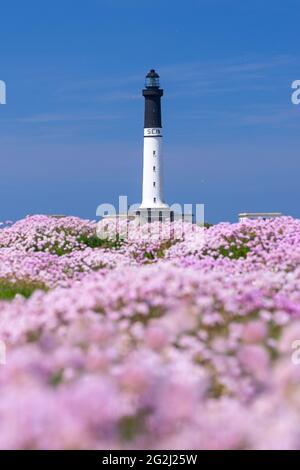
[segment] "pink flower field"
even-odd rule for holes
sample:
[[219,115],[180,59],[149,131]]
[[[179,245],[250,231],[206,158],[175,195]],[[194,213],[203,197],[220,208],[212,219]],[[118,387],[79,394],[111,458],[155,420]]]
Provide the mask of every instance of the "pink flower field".
[[295,341],[300,339],[300,220],[284,217],[267,221],[259,220],[235,224],[223,223],[207,228],[175,223],[170,227],[151,226],[135,227],[133,222],[119,226],[116,238],[113,223],[102,223],[103,238],[97,237],[95,222],[69,217],[30,216],[13,224],[0,226],[0,340],[6,348],[6,360],[0,367],[0,449],[300,449],[300,358]]

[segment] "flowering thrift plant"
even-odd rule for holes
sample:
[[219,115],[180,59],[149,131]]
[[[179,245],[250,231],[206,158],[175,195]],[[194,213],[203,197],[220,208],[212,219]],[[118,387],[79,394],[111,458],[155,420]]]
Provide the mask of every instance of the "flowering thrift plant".
[[[300,338],[300,221],[287,217],[266,221],[246,221],[236,224],[220,224],[207,228],[186,224],[183,231],[176,221],[168,228],[130,226],[129,236],[123,237],[122,226],[116,238],[113,226],[102,227],[106,237],[99,238],[96,223],[72,217],[56,218],[44,216],[35,216],[0,227],[0,339],[6,350],[6,362],[0,366],[0,449],[299,449],[300,383],[300,367],[291,360],[294,342]],[[161,235],[152,237],[156,228]]]

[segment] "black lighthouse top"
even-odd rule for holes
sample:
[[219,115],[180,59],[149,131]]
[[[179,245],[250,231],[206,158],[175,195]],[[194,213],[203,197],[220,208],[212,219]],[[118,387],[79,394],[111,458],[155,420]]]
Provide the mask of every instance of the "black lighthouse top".
[[145,113],[144,128],[162,128],[161,117],[161,96],[163,95],[163,91],[160,87],[159,80],[159,76],[155,70],[151,69],[146,76],[145,83],[145,88],[143,91],[143,95],[145,98]]

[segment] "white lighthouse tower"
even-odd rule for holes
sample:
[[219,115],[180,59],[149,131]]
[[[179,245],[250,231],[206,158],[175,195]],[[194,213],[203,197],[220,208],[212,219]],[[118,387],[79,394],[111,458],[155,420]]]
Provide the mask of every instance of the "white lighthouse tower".
[[139,209],[138,214],[142,220],[149,222],[158,221],[162,221],[170,217],[170,210],[168,205],[164,202],[163,185],[163,150],[162,148],[163,138],[161,116],[161,98],[163,95],[163,91],[160,87],[159,80],[159,74],[152,68],[146,76],[145,88],[142,93],[145,98],[144,133],[143,173],[142,203]]

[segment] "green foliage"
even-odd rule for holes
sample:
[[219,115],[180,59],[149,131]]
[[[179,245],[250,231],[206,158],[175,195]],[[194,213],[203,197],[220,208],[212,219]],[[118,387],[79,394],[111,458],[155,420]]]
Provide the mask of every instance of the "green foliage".
[[167,250],[176,243],[178,242],[178,240],[172,239],[165,241],[161,243],[159,247],[151,250],[152,251],[147,251],[147,249],[144,253],[144,258],[148,259],[152,261],[156,259],[164,258]]
[[41,283],[26,280],[22,280],[14,281],[4,279],[0,279],[0,300],[11,300],[18,294],[19,294],[26,298],[29,298],[35,290],[39,289],[46,290],[46,286]]
[[115,240],[107,239],[103,239],[99,238],[95,233],[95,235],[91,235],[81,234],[78,240],[81,244],[82,243],[91,248],[99,248],[118,249],[122,246],[123,242],[124,241],[118,237],[120,236],[117,236]]
[[135,415],[124,416],[119,423],[119,430],[120,436],[123,441],[131,441],[137,436],[145,431],[145,420],[149,414],[149,410],[145,409],[141,410]]
[[61,384],[63,380],[63,376],[64,372],[63,369],[60,369],[54,373],[53,374],[50,378],[50,384],[55,387]]
[[222,245],[219,249],[219,252],[222,256],[227,257],[233,259],[246,258],[248,253],[250,250],[248,246],[244,245],[239,245],[241,246],[235,245],[231,245],[230,248],[226,248]]
[[248,245],[250,241],[251,242],[257,237],[255,232],[244,231],[246,232],[241,233],[237,235],[233,235],[229,237],[225,236],[223,237],[226,243],[226,246],[219,246],[219,254],[225,257],[235,260],[241,258],[246,258],[248,253],[251,251]]

